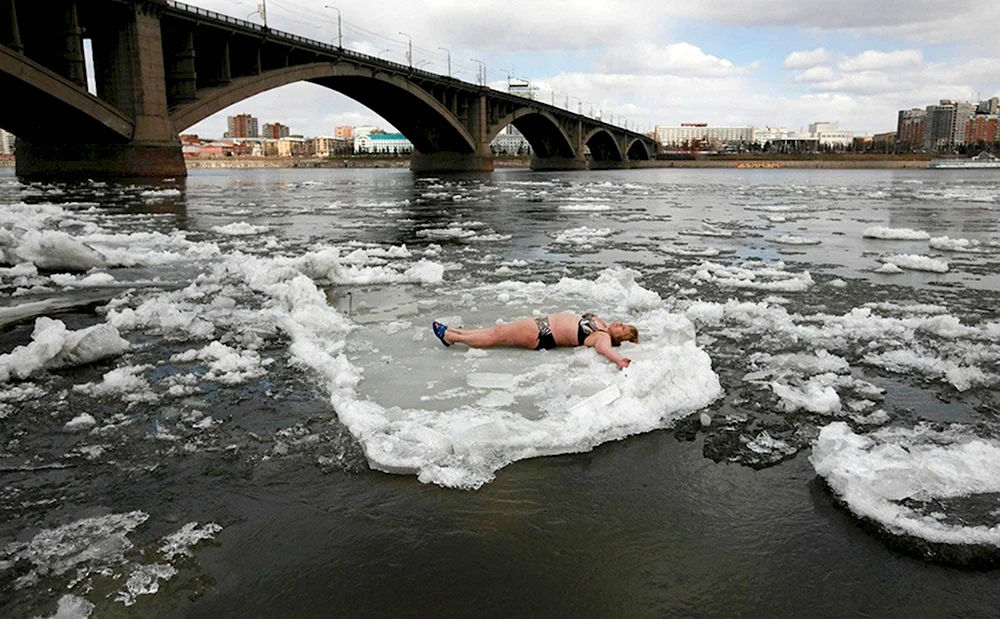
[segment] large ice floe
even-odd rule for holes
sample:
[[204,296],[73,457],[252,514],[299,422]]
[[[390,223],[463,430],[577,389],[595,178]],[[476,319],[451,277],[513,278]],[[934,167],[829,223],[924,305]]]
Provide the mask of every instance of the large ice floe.
[[1000,440],[984,438],[959,425],[936,428],[926,424],[910,428],[887,427],[866,435],[856,433],[844,422],[834,422],[822,428],[810,459],[817,473],[824,479],[835,496],[854,514],[898,538],[897,542],[926,556],[952,562],[974,564],[980,561],[996,562],[1000,547],[1000,525],[996,522],[1000,508]]
[[[336,414],[361,444],[372,468],[393,473],[416,474],[421,481],[459,488],[475,488],[491,480],[497,470],[514,461],[539,456],[588,451],[601,443],[668,426],[678,418],[708,405],[722,393],[709,357],[695,345],[693,324],[683,316],[667,313],[659,296],[635,283],[635,271],[607,270],[593,282],[566,278],[555,284],[512,282],[468,289],[444,286],[439,269],[411,267],[404,281],[437,285],[440,303],[431,303],[424,312],[414,298],[401,316],[374,316],[359,325],[335,310],[309,274],[336,273],[340,267],[335,253],[327,253],[322,265],[319,256],[263,267],[250,259],[229,266],[240,269],[252,287],[268,295],[283,315],[281,324],[291,338],[290,351],[297,362],[315,371],[327,385]],[[428,329],[433,317],[461,320],[453,312],[477,310],[484,327],[502,317],[508,319],[561,309],[594,309],[636,322],[644,345],[622,349],[634,362],[622,373],[591,349],[546,351],[443,349]],[[372,385],[391,383],[391,388],[378,393]],[[378,376],[388,370],[392,378]]]

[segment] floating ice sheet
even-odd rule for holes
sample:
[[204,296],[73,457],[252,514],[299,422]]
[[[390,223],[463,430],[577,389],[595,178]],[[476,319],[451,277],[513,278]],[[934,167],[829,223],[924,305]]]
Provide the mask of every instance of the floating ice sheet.
[[948,510],[949,500],[1000,493],[1000,444],[995,440],[981,438],[958,426],[941,431],[922,425],[912,428],[885,428],[868,435],[857,434],[844,422],[833,422],[821,430],[810,459],[817,473],[825,479],[834,493],[859,517],[872,520],[892,534],[917,537],[934,543],[986,545],[1000,551],[1000,519],[994,502],[992,512],[964,513]]
[[876,226],[866,229],[863,233],[864,238],[887,240],[926,240],[930,239],[930,235],[926,232],[921,230],[914,230],[906,228],[891,228],[883,226]]

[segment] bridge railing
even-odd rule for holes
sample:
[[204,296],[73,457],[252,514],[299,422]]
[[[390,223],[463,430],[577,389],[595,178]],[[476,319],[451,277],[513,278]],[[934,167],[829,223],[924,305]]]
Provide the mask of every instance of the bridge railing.
[[[251,22],[184,3],[177,0],[167,0],[167,4],[177,10],[205,17],[257,32],[263,35],[285,39],[311,47],[318,48],[337,54],[381,65],[389,65],[401,71],[421,74],[436,79],[448,79],[472,87],[486,88],[474,84],[421,69],[323,42],[267,27]],[[493,91],[500,94],[530,101],[535,105],[573,114],[578,114],[568,109],[561,108],[518,93],[504,93],[500,91]],[[592,121],[602,125],[638,135],[638,133],[598,119],[587,117]]]

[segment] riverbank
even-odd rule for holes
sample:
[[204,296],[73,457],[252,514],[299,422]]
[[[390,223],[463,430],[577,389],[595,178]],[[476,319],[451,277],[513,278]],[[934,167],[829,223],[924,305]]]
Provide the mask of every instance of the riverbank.
[[[829,156],[825,157],[745,158],[711,157],[688,159],[666,159],[632,162],[632,168],[725,168],[748,169],[927,169],[931,160],[927,158],[913,158],[864,156],[844,157]],[[291,168],[409,168],[409,157],[366,158],[326,158],[248,157],[244,158],[186,159],[188,169],[268,169]],[[531,157],[507,157],[495,159],[495,168],[526,168],[530,166]],[[0,168],[14,168],[14,159],[0,159]]]
[[791,159],[779,160],[741,159],[737,160],[717,159],[696,159],[692,160],[661,160],[632,162],[632,166],[638,168],[726,168],[749,169],[928,169],[930,160],[872,159]]
[[[189,169],[201,168],[214,169],[300,168],[408,168],[410,163],[409,157],[361,157],[315,158],[261,157],[241,158],[230,157],[214,159],[185,159]],[[504,168],[529,167],[530,157],[499,157],[494,160],[495,167]]]
[[[730,157],[709,157],[686,159],[665,159],[632,162],[633,168],[689,168],[790,169],[926,169],[931,161],[926,158],[878,157],[870,156],[828,156],[824,157],[742,158]],[[404,157],[378,158],[249,158],[187,159],[188,168],[225,168],[229,169],[252,168],[405,168],[409,166],[409,159]],[[494,159],[496,168],[528,168],[531,161],[531,157],[506,157]]]

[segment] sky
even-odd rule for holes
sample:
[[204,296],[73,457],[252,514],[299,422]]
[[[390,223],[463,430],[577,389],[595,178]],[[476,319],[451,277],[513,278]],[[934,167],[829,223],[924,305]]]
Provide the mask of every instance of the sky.
[[[995,45],[1000,3],[979,0],[565,0],[265,0],[269,27],[326,42],[338,42],[338,9],[344,47],[403,63],[411,39],[415,66],[446,75],[449,53],[454,77],[475,83],[482,62],[488,86],[506,90],[509,77],[530,81],[540,99],[645,131],[657,126],[701,121],[713,126],[765,126],[804,129],[813,122],[838,122],[840,129],[862,135],[895,130],[898,110],[935,104],[941,99],[978,100],[1000,95],[1000,51]],[[391,129],[387,122],[349,98],[313,84],[298,83],[267,92],[241,102],[186,130],[204,137],[222,137],[229,114],[250,113],[262,124],[277,121],[306,136],[331,135],[337,125],[371,125]],[[188,0],[190,4],[260,24],[259,0]]]

